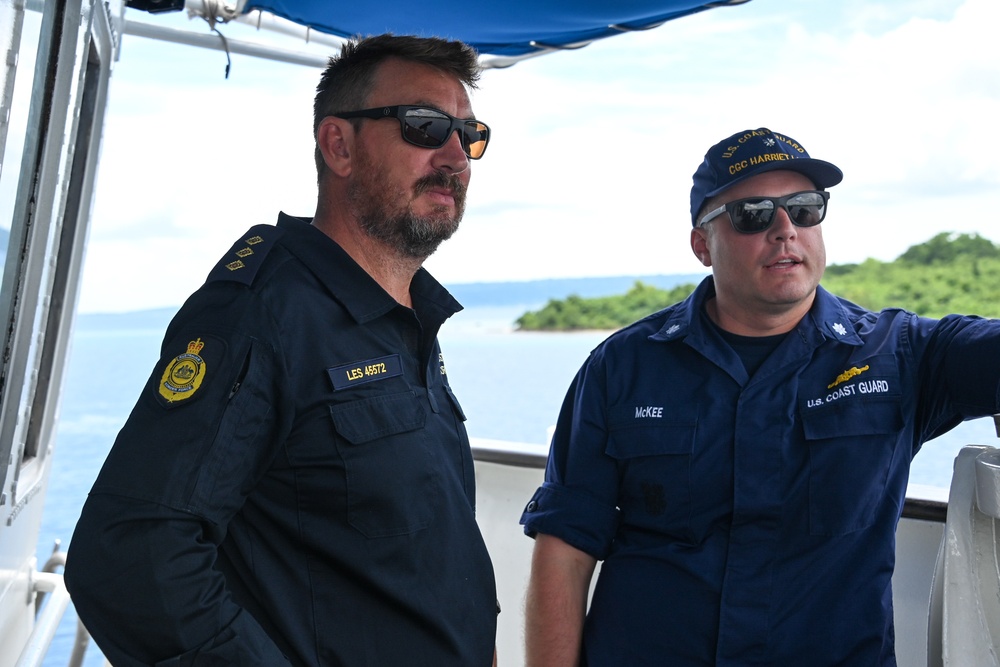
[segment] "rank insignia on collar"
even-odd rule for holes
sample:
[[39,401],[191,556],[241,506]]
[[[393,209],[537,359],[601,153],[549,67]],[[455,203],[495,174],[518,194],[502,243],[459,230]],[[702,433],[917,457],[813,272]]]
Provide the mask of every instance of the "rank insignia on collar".
[[846,327],[842,323],[838,322],[832,325],[831,327],[837,334],[841,336],[845,336],[847,332]]
[[206,373],[206,365],[204,360],[199,354],[205,346],[204,342],[199,338],[188,343],[187,352],[177,356],[168,364],[163,373],[158,387],[159,395],[169,403],[177,403],[188,399],[195,395],[201,385]]

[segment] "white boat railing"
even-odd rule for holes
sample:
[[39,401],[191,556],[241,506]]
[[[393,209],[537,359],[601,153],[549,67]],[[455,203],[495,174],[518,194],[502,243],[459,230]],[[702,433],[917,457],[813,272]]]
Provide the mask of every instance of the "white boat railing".
[[[1000,503],[1000,449],[978,446],[964,447],[957,458],[949,499],[942,488],[910,487],[897,535],[897,561],[893,578],[897,659],[900,667],[1000,667],[1000,568],[998,562]],[[497,645],[501,663],[506,667],[523,666],[523,597],[528,577],[533,541],[524,536],[518,521],[523,505],[543,479],[547,451],[541,446],[473,438],[477,487],[477,517],[495,566],[501,612],[498,622]],[[40,667],[71,600],[58,570],[65,562],[66,553],[58,545],[42,571],[33,574],[31,584],[37,601],[34,627],[15,667]],[[90,640],[85,628],[79,622],[69,667],[80,667]]]
[[[41,667],[71,600],[62,576],[56,569],[65,566],[66,552],[59,550],[60,545],[57,541],[54,551],[41,571],[32,573],[31,591],[35,598],[36,613],[35,624],[15,667]],[[77,621],[76,639],[67,667],[81,667],[90,638],[89,633],[81,622]]]
[[941,541],[932,585],[928,635],[930,661],[927,667],[1000,667],[1000,551],[1000,532],[1000,449],[978,446],[962,448],[955,462],[944,537]]
[[[1000,663],[957,658],[966,655],[965,638],[952,638],[944,650],[934,636],[933,617],[941,615],[941,602],[932,596],[931,588],[946,530],[946,519],[951,525],[969,516],[969,506],[977,494],[993,499],[994,506],[1000,507],[1000,450],[986,447],[966,447],[957,459],[949,509],[948,489],[910,485],[901,520],[897,529],[896,565],[893,577],[893,601],[896,631],[896,655],[899,667],[989,667]],[[547,451],[542,446],[473,439],[477,481],[477,516],[494,563],[502,611],[498,621],[497,643],[500,661],[505,667],[523,666],[523,597],[527,582],[533,541],[525,537],[517,521],[525,502],[542,482]],[[951,618],[963,632],[976,635],[981,646],[995,656],[1000,652],[1000,603],[997,588],[980,587],[962,595],[966,603],[979,604],[978,598],[987,597],[996,610],[986,617],[992,622],[990,634],[984,634],[982,617],[968,621]],[[977,566],[985,571],[977,579],[997,581],[997,522],[980,522],[979,542],[973,547],[963,547],[964,553],[975,552],[985,555]],[[985,482],[961,471],[965,457],[985,451],[993,452],[998,465]],[[952,656],[942,663],[940,658],[949,645]],[[938,656],[936,664],[929,656]],[[956,489],[963,488],[961,497]]]

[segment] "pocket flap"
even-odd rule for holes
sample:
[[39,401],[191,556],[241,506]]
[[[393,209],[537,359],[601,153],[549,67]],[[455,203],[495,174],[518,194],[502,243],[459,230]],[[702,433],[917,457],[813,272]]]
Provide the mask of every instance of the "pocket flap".
[[818,440],[835,438],[898,433],[903,428],[902,411],[898,400],[873,400],[869,398],[863,401],[840,402],[822,408],[804,411],[801,416],[806,440]]
[[354,444],[361,444],[375,439],[422,428],[426,421],[426,413],[420,405],[416,396],[411,392],[399,392],[331,406],[330,411],[337,432],[348,441]]
[[609,431],[606,453],[616,459],[626,459],[647,456],[672,455],[690,455],[693,451],[697,425],[697,419],[679,420],[675,410],[668,416],[661,407],[630,406],[617,406],[609,410]]

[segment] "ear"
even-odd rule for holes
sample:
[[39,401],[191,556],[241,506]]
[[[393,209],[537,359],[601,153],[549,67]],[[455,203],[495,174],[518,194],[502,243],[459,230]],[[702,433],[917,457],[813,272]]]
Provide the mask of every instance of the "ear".
[[321,120],[316,133],[316,141],[319,149],[329,170],[341,177],[345,177],[350,174],[352,166],[351,157],[354,140],[354,131],[350,121],[331,116],[327,116]]
[[708,232],[703,228],[696,227],[692,229],[690,239],[691,247],[695,255],[704,266],[708,267],[712,266],[711,254],[709,245]]

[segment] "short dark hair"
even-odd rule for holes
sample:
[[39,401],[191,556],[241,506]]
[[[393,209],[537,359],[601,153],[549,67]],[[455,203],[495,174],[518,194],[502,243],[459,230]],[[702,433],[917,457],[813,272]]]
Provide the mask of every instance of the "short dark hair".
[[[477,52],[465,43],[435,38],[383,34],[349,41],[343,45],[340,55],[331,57],[318,85],[314,103],[314,138],[322,119],[336,113],[366,108],[376,74],[380,65],[390,58],[425,64],[452,75],[469,88],[475,89],[481,73]],[[318,175],[322,175],[325,169],[325,162],[317,144],[315,154]]]

